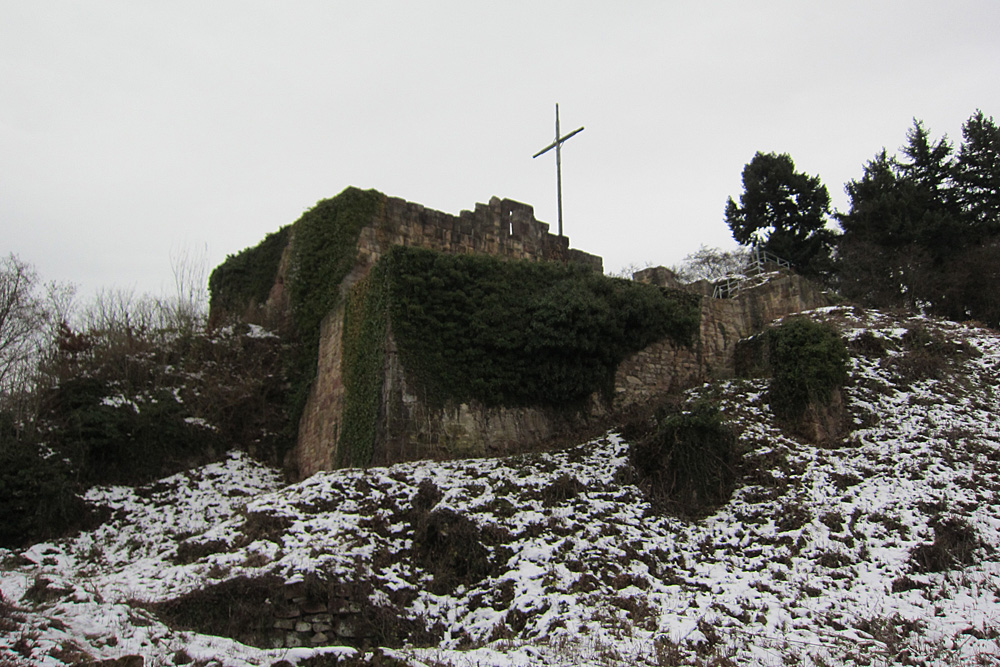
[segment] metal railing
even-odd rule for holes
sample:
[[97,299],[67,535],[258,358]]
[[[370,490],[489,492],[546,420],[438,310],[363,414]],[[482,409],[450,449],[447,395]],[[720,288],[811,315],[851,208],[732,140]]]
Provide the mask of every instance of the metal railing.
[[713,298],[732,298],[754,277],[775,269],[768,267],[776,267],[780,269],[791,269],[791,263],[758,247],[754,247],[748,255],[738,275],[728,277],[716,283],[713,292]]

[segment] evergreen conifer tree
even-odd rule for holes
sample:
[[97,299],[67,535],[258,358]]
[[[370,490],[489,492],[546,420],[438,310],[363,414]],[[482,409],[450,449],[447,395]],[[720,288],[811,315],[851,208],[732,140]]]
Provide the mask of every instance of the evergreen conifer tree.
[[963,127],[963,142],[959,150],[954,176],[959,195],[960,204],[968,217],[969,224],[981,234],[1000,234],[1000,130],[991,117],[986,117],[980,109],[975,114],[967,120]]
[[790,155],[758,152],[742,171],[744,190],[738,205],[730,196],[725,209],[725,218],[737,243],[761,248],[788,261],[799,271],[808,275],[819,275],[827,270],[834,241],[834,233],[825,227],[830,208],[830,198],[827,190],[818,177],[797,172]]

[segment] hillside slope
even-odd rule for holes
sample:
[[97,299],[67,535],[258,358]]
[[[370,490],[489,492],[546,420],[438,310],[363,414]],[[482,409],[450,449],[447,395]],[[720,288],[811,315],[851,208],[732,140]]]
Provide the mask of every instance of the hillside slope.
[[[792,439],[776,424],[766,405],[767,380],[742,380],[706,385],[688,393],[720,402],[744,452],[738,487],[727,504],[699,521],[655,513],[631,473],[628,442],[617,433],[558,452],[508,458],[398,464],[390,467],[320,473],[296,485],[280,488],[276,474],[241,455],[140,488],[93,489],[87,500],[107,510],[105,525],[70,539],[3,554],[0,613],[0,664],[75,664],[130,655],[145,655],[146,664],[244,665],[361,663],[427,665],[998,665],[1000,656],[1000,335],[993,330],[835,307],[809,314],[839,327],[852,350],[852,374],[844,395],[853,426],[842,447],[821,448]],[[329,648],[335,641],[381,649]]]

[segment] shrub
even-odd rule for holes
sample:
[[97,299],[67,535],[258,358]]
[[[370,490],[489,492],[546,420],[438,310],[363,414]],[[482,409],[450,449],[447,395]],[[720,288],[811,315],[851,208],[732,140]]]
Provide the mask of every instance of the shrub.
[[239,448],[273,464],[280,464],[288,447],[285,381],[281,340],[244,325],[205,333],[178,333],[156,329],[128,332],[93,331],[86,335],[87,343],[82,349],[57,353],[47,368],[53,385],[43,392],[37,427],[39,436],[61,457],[70,461],[77,481],[84,485],[103,483],[141,483],[211,460],[225,450]]
[[810,404],[826,404],[830,402],[835,391],[846,382],[848,375],[847,361],[849,357],[843,341],[838,333],[832,326],[799,316],[767,331],[769,361],[773,374],[768,393],[770,408],[778,417],[793,420],[802,417]]
[[429,588],[432,593],[444,595],[452,592],[460,585],[471,586],[488,577],[492,569],[489,550],[484,545],[485,536],[476,524],[465,516],[446,508],[427,512],[415,510],[411,519],[413,529],[412,550],[413,558],[434,576]]
[[106,381],[97,378],[81,377],[65,381],[52,391],[44,417],[46,421],[45,432],[51,446],[73,462],[76,476],[83,484],[116,483],[140,483],[182,469],[191,461],[199,462],[210,459],[214,454],[213,433],[185,421],[184,408],[173,393],[165,389],[155,390],[148,393],[122,396]]
[[0,548],[18,548],[42,540],[58,536],[82,525],[87,518],[87,507],[78,494],[79,488],[72,478],[71,471],[64,461],[57,457],[46,457],[38,443],[12,440],[0,435]]
[[666,509],[673,509],[682,514],[699,514],[728,500],[735,486],[738,457],[736,434],[724,423],[718,406],[707,402],[696,402],[687,411],[662,417],[654,434],[631,446],[630,459],[637,473],[640,486],[654,506]]

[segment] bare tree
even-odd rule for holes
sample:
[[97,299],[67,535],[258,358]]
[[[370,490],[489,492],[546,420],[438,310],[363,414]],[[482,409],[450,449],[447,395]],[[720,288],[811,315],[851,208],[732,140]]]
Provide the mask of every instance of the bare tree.
[[650,260],[644,263],[632,262],[622,267],[618,271],[608,272],[606,275],[613,278],[634,279],[635,273],[654,266],[654,265]]
[[12,253],[0,260],[0,408],[14,416],[16,421],[22,421],[30,416],[40,376],[40,364],[56,338],[60,323],[67,322],[71,316],[75,292],[75,286],[54,282],[41,285],[35,268]]
[[47,325],[47,315],[42,301],[36,294],[38,278],[35,269],[12,253],[0,261],[0,393],[8,395],[25,380],[29,367],[36,357],[40,337]]
[[207,287],[207,247],[202,248],[199,252],[192,251],[189,246],[176,250],[172,250],[170,256],[176,292],[176,301],[173,305],[173,313],[176,326],[184,328],[193,328],[207,319],[208,292]]
[[686,283],[694,282],[703,279],[712,282],[740,272],[745,264],[748,253],[747,248],[742,247],[727,251],[717,248],[712,248],[702,245],[697,251],[686,256],[682,264],[674,269],[678,277]]

